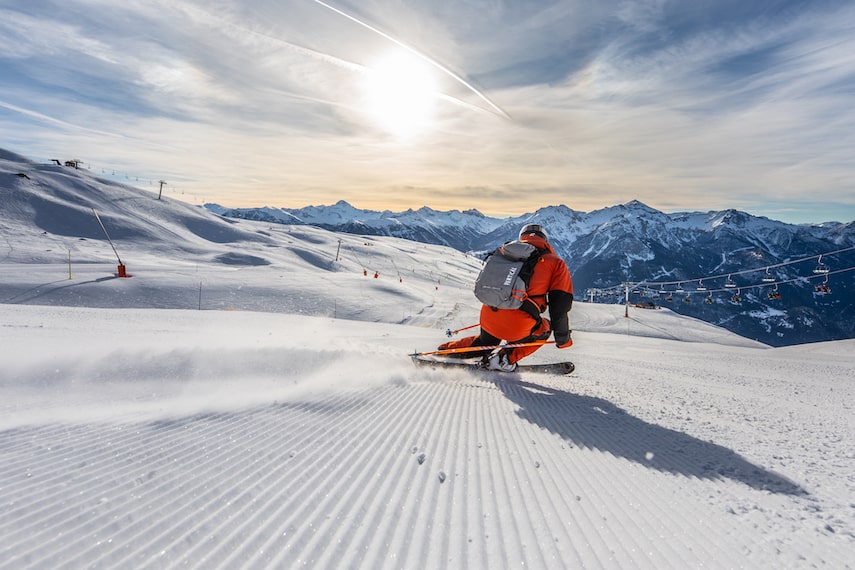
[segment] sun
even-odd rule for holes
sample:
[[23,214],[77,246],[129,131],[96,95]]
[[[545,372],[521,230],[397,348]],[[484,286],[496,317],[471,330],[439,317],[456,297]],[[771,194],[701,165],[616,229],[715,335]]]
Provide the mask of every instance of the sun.
[[381,128],[400,138],[410,138],[428,129],[432,124],[437,89],[431,68],[422,60],[411,54],[399,52],[388,55],[367,70],[364,83],[365,103],[368,112]]

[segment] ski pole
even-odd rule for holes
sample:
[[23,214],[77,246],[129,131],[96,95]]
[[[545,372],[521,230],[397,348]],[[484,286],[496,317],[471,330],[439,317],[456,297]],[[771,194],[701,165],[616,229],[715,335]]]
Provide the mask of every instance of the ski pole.
[[490,351],[505,348],[515,348],[535,346],[541,346],[547,344],[554,344],[556,341],[534,341],[536,342],[502,344],[485,346],[475,346],[456,348],[442,349],[433,351],[421,352],[415,352],[410,356],[420,356],[435,355],[452,354],[481,351]]
[[472,325],[461,328],[453,331],[449,329],[447,329],[445,334],[449,337],[451,337],[454,335],[463,331],[471,329],[479,326],[480,322]]

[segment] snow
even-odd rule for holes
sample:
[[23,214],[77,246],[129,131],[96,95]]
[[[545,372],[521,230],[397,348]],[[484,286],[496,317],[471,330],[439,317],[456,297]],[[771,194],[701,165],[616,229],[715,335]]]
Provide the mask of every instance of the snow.
[[[4,194],[0,259],[0,568],[291,568],[851,568],[855,559],[854,340],[773,349],[666,310],[637,310],[575,302],[571,317],[574,345],[569,349],[542,348],[531,361],[572,359],[578,367],[571,377],[416,369],[406,354],[431,349],[446,338],[444,331],[474,323],[478,309],[470,290],[479,261],[446,248],[393,239],[337,234],[306,226],[276,226],[250,221],[223,222],[212,214],[75,174],[17,163],[32,179],[12,179],[13,192],[42,196],[39,215]],[[117,259],[99,232],[84,197],[96,205],[132,278],[116,278]],[[231,239],[212,241],[200,236],[218,236],[225,226]]]

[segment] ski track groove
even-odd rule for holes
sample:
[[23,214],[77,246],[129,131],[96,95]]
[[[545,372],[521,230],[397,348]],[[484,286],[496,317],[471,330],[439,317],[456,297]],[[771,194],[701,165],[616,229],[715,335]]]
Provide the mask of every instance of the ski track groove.
[[[515,451],[503,457],[505,464],[503,468],[508,474],[508,480],[516,482],[515,493],[511,495],[511,507],[513,511],[526,513],[526,521],[516,516],[517,531],[521,537],[521,548],[519,565],[536,568],[547,568],[543,550],[545,546],[553,546],[553,541],[549,541],[536,550],[529,547],[538,543],[538,536],[550,536],[551,532],[543,518],[544,510],[538,498],[543,484],[532,476],[531,470],[535,469],[534,465],[537,460],[532,450],[534,441],[529,437],[526,423],[509,422],[505,421],[500,425],[506,443],[511,443],[510,448]],[[501,417],[514,418],[515,410],[504,401],[497,401],[498,407],[506,409]],[[518,389],[515,385],[511,389]],[[536,510],[532,505],[537,505]]]
[[[627,537],[643,536],[645,525],[649,525],[649,520],[635,522],[627,506],[638,497],[644,498],[646,490],[630,486],[630,479],[609,476],[618,469],[616,462],[629,460],[620,459],[608,452],[601,451],[595,448],[583,447],[587,457],[587,473],[591,474],[582,487],[592,496],[593,501],[585,497],[584,502],[588,509],[592,505],[596,506],[596,512],[591,514],[591,522],[597,525],[607,533],[612,535],[615,524],[631,530],[618,534]],[[620,556],[630,556],[634,553],[643,551],[637,541],[633,541],[632,548],[627,549],[625,544],[621,554],[609,547],[604,552],[609,556],[605,562],[622,566],[629,565],[635,567],[649,565],[651,561],[645,557],[640,560],[636,559],[628,560]],[[625,505],[624,509],[620,512],[613,511],[608,505]],[[606,444],[615,436],[611,434],[600,434]],[[663,543],[667,546],[667,541],[655,540],[646,544],[658,545]],[[597,481],[609,481],[609,487],[597,486]],[[679,562],[672,566],[678,569],[683,564]],[[632,472],[633,465],[626,467]],[[657,562],[658,568],[665,567]],[[613,497],[621,497],[616,502]],[[617,430],[616,434],[621,435]]]
[[555,551],[545,567],[578,567],[584,564],[575,551],[568,547],[571,543],[569,535],[572,521],[562,520],[561,512],[573,513],[573,505],[565,501],[563,496],[555,497],[550,495],[545,480],[551,481],[551,488],[568,488],[567,476],[573,477],[573,470],[562,471],[566,478],[557,478],[554,463],[558,460],[565,446],[559,443],[559,450],[549,450],[546,446],[536,447],[534,437],[542,435],[536,432],[546,432],[545,428],[525,424],[520,432],[534,431],[534,436],[530,438],[520,437],[520,442],[528,441],[529,456],[527,462],[522,462],[537,483],[531,487],[535,492],[540,511],[543,515],[546,528],[542,530],[543,536],[554,542]]
[[[315,507],[319,512],[338,513],[336,517],[328,515],[324,524],[309,536],[300,550],[300,560],[316,567],[331,567],[339,556],[344,557],[348,553],[340,552],[337,557],[330,545],[345,543],[345,539],[351,538],[350,543],[355,546],[368,546],[372,541],[365,536],[372,532],[376,538],[382,534],[384,509],[380,502],[385,495],[381,491],[393,478],[395,463],[400,461],[401,454],[405,448],[403,442],[393,446],[394,435],[388,427],[389,419],[397,418],[400,414],[395,408],[402,405],[400,395],[402,390],[387,391],[372,404],[369,415],[373,417],[384,416],[381,421],[366,423],[363,431],[354,434],[356,443],[353,450],[358,452],[365,442],[370,442],[376,450],[386,452],[384,456],[370,458],[369,470],[355,461],[346,461],[347,469],[342,472],[337,471],[331,479],[335,482],[329,487],[326,498]],[[338,524],[337,518],[358,521],[361,513],[373,513],[369,519],[361,519],[356,529]],[[286,551],[280,551],[279,556],[271,560],[273,566],[280,567],[287,564]],[[354,561],[368,554],[364,549],[360,548],[359,556],[354,555]],[[338,505],[349,505],[349,511],[339,512]]]
[[[606,544],[602,541],[602,535],[598,533],[591,533],[590,529],[594,527],[594,520],[590,515],[588,509],[583,507],[581,501],[581,497],[574,492],[575,501],[561,497],[549,499],[563,502],[564,509],[558,509],[554,502],[557,523],[563,527],[562,539],[572,544],[572,533],[579,533],[585,537],[585,543],[597,547],[592,549],[592,553],[581,554],[575,551],[571,553],[573,560],[567,562],[568,567],[582,566],[587,567],[599,565],[605,562],[593,553],[598,552],[602,553],[607,550]],[[555,483],[555,488],[561,488],[574,490],[589,488],[590,484],[584,477],[584,472],[580,473],[578,466],[573,461],[575,443],[563,440],[558,449],[544,463],[544,469]],[[563,510],[572,519],[565,522],[560,515]],[[580,483],[580,474],[586,482]],[[560,411],[556,404],[553,411]],[[556,468],[551,467],[555,462]]]
[[[412,490],[402,518],[392,531],[391,550],[394,554],[381,566],[388,567],[409,567],[414,563],[421,564],[424,559],[423,545],[407,547],[409,535],[422,524],[431,524],[430,515],[424,512],[432,496],[439,491],[439,471],[442,461],[437,459],[437,450],[441,448],[435,434],[448,417],[448,409],[444,404],[449,395],[435,387],[439,382],[415,386],[423,396],[417,399],[422,406],[423,411],[418,423],[414,423],[412,431],[421,445],[413,445],[412,461],[415,475],[409,483]],[[419,464],[419,458],[424,455],[423,463]]]
[[[422,566],[430,568],[430,560],[435,560],[437,548],[434,529],[438,524],[437,510],[441,501],[436,500],[437,496],[447,491],[447,486],[452,486],[452,482],[448,477],[445,482],[439,482],[439,473],[444,472],[448,476],[446,453],[450,446],[443,444],[448,441],[449,417],[452,413],[452,406],[457,400],[460,391],[441,389],[448,384],[437,383],[430,385],[430,389],[436,392],[436,404],[424,442],[426,458],[422,467],[426,467],[424,484],[417,514],[413,523],[413,528],[425,528],[431,530],[427,533],[429,540],[412,549],[408,549],[402,567],[411,568]],[[464,376],[457,376],[465,381]]]
[[[70,522],[87,509],[86,505],[93,503],[102,503],[107,499],[101,500],[96,499],[104,494],[113,495],[122,482],[112,475],[111,470],[100,468],[110,466],[118,459],[126,459],[133,455],[133,449],[137,447],[140,442],[129,441],[125,445],[111,438],[116,431],[122,431],[122,435],[129,435],[126,429],[111,427],[107,431],[108,446],[113,454],[105,454],[96,443],[100,438],[94,438],[93,442],[83,443],[92,446],[93,452],[105,456],[102,460],[86,463],[85,470],[81,472],[79,484],[67,490],[78,491],[70,495],[77,497],[78,501],[70,503],[68,507],[61,511],[50,514],[53,524],[60,524],[58,515],[69,515],[66,519]],[[33,550],[44,550],[38,543],[34,536],[28,539],[35,543]],[[95,522],[77,525],[78,529],[87,528]],[[92,480],[102,481],[98,487],[91,484]],[[57,537],[53,537],[46,540],[53,541]],[[126,502],[130,501],[130,497],[126,497]],[[76,442],[71,441],[72,448]]]
[[[385,482],[390,484],[387,503],[383,505],[383,496],[374,490],[372,505],[375,515],[368,525],[362,525],[360,531],[364,534],[374,528],[374,539],[369,541],[362,561],[365,568],[394,568],[399,555],[406,547],[407,527],[402,523],[406,512],[416,510],[419,505],[410,500],[410,491],[414,488],[413,479],[418,479],[424,487],[430,482],[429,472],[423,463],[419,464],[419,447],[413,444],[412,435],[393,429],[397,422],[408,418],[414,433],[422,433],[425,420],[436,420],[436,414],[431,415],[427,410],[435,410],[436,390],[427,390],[425,386],[415,386],[416,397],[408,396],[404,390],[397,393],[398,417],[386,419],[383,429],[398,436],[391,439],[389,449],[395,451],[393,464],[385,478]],[[319,559],[320,567],[333,567],[337,559],[344,555],[343,549],[330,549]],[[342,543],[347,537],[347,529],[339,528],[336,534]],[[413,477],[408,477],[407,473],[413,473]],[[366,539],[361,537],[360,542]]]
[[[323,414],[324,422],[319,421],[317,414],[306,417],[293,435],[301,448],[312,442],[308,450],[296,453],[297,461],[284,466],[276,479],[269,482],[263,499],[255,510],[238,528],[234,528],[227,540],[221,542],[218,547],[206,557],[210,560],[217,560],[217,567],[228,568],[247,563],[264,555],[265,549],[274,538],[287,536],[288,541],[281,548],[289,550],[296,534],[297,521],[306,520],[316,507],[313,499],[322,485],[336,476],[335,463],[347,451],[339,438],[334,437],[352,420],[345,412],[362,407],[364,403],[361,393],[354,396],[333,398],[325,403],[335,414]],[[268,539],[269,527],[289,509],[290,502],[282,497],[298,497],[302,502],[290,517],[279,524],[275,537]],[[317,476],[306,475],[313,473],[325,473],[322,479],[316,480]],[[297,476],[291,477],[293,471]]]
[[[426,489],[430,479],[429,468],[430,462],[427,457],[421,465],[418,460],[422,453],[427,454],[426,445],[417,446],[420,434],[427,432],[427,426],[437,418],[429,412],[437,409],[437,392],[415,386],[417,393],[411,400],[410,405],[401,410],[402,414],[416,413],[408,417],[412,428],[411,433],[399,437],[401,450],[396,462],[396,469],[389,474],[388,480],[395,484],[391,493],[387,507],[394,509],[388,513],[385,526],[379,526],[380,520],[376,520],[376,539],[369,544],[363,560],[364,566],[373,568],[394,567],[401,552],[406,548],[408,531],[412,530],[413,516],[418,513],[418,508],[422,503],[413,500],[411,492],[417,489]],[[332,562],[335,555],[343,555],[343,551],[340,547],[336,552],[332,552],[321,561]],[[387,427],[391,430],[395,424],[390,417]],[[398,394],[403,399],[407,399],[406,394]],[[346,530],[342,530],[338,534],[346,534]],[[407,477],[407,472],[412,473],[412,477]],[[381,501],[379,494],[375,500]]]
[[[302,406],[288,410],[288,414],[282,415],[283,407],[276,410],[266,410],[256,416],[256,423],[252,428],[252,433],[264,433],[268,436],[254,440],[255,445],[270,443],[267,447],[267,462],[250,461],[241,467],[236,466],[224,472],[225,476],[220,476],[220,486],[226,486],[204,506],[204,512],[210,513],[209,519],[211,523],[218,521],[217,525],[210,524],[207,529],[207,537],[180,552],[177,543],[170,544],[176,558],[183,564],[191,564],[197,554],[199,561],[206,562],[210,558],[216,558],[221,550],[227,550],[249,521],[237,524],[230,524],[233,512],[245,513],[258,504],[257,490],[263,485],[274,485],[277,472],[270,464],[277,461],[288,462],[294,460],[288,451],[294,441],[298,441],[296,437],[282,436],[281,430],[293,424],[299,424],[305,416],[313,413]],[[185,517],[192,517],[193,511],[189,511]],[[234,463],[233,459],[226,464]],[[176,527],[181,526],[178,520]],[[232,440],[240,440],[237,436]]]
[[[757,491],[714,470],[700,471],[696,449],[657,449],[657,433],[586,396],[575,395],[565,379],[522,374],[519,381],[465,372],[427,371],[417,381],[346,391],[314,400],[152,421],[53,424],[0,431],[0,462],[5,466],[0,486],[0,568],[96,567],[183,568],[335,567],[342,559],[364,568],[440,567],[539,568],[589,567],[686,568],[714,561],[717,568],[792,562],[797,552],[811,549],[804,534],[758,543],[746,542],[739,529],[751,527]],[[646,447],[668,458],[659,468],[644,463]],[[750,515],[731,519],[718,513],[742,506]],[[680,541],[689,532],[704,532],[710,540]],[[698,501],[698,508],[668,508],[680,500]]]
[[[199,455],[208,452],[207,446],[202,446],[195,455],[185,455],[187,448],[194,448],[193,442],[189,441],[185,446],[174,448],[174,455],[193,460],[196,467],[193,471],[194,477],[185,484],[177,482],[172,498],[183,507],[171,518],[162,506],[149,509],[148,517],[153,519],[156,515],[167,524],[155,525],[155,519],[151,521],[152,530],[148,532],[140,528],[135,532],[142,537],[148,542],[143,542],[136,553],[129,553],[126,559],[108,560],[112,564],[131,564],[154,563],[156,558],[166,556],[175,546],[170,541],[171,534],[193,521],[193,513],[202,510],[212,513],[208,518],[217,513],[217,502],[227,495],[227,491],[222,491],[223,486],[233,480],[248,480],[249,477],[240,478],[244,471],[251,473],[250,468],[254,463],[249,461],[244,470],[226,471],[224,476],[217,477],[222,468],[220,460],[223,453],[235,446],[218,445],[214,450],[220,452],[210,456],[204,455],[205,461],[201,464],[195,462],[199,460]],[[226,424],[235,429],[242,429],[254,419],[258,419],[260,414],[254,414],[239,421],[231,421]],[[220,425],[216,425],[209,434],[201,430],[198,435],[205,436],[206,440],[223,441],[219,431]],[[218,483],[208,490],[206,482],[210,478]],[[189,544],[193,542],[192,536],[181,539]],[[176,479],[181,479],[183,474],[176,472]]]
[[[495,486],[492,506],[493,516],[496,522],[495,533],[489,534],[487,538],[495,540],[499,537],[506,536],[520,536],[520,522],[513,515],[512,505],[518,502],[515,498],[515,490],[508,458],[499,455],[499,450],[504,449],[507,438],[504,425],[500,420],[503,416],[495,406],[487,404],[484,411],[489,416],[488,433],[492,436],[489,441],[490,462],[488,472],[499,474],[499,485]],[[498,560],[490,561],[490,568],[520,567],[523,558],[521,547],[514,542],[507,541],[501,543],[501,554]],[[506,506],[496,500],[499,494],[507,498],[510,505]]]
[[[204,507],[203,497],[193,498],[198,487],[207,481],[207,476],[216,474],[218,465],[215,457],[199,462],[199,454],[208,451],[208,444],[199,445],[195,438],[203,435],[206,441],[216,441],[217,431],[222,427],[221,418],[214,416],[195,419],[192,430],[182,421],[162,423],[175,424],[157,431],[152,435],[162,441],[166,435],[173,442],[171,446],[161,449],[153,456],[147,456],[141,464],[155,466],[149,473],[167,469],[167,473],[162,477],[157,477],[157,492],[144,501],[138,501],[136,510],[144,512],[143,516],[135,517],[123,530],[124,534],[136,530],[137,545],[136,550],[129,549],[117,559],[117,553],[110,551],[99,554],[93,552],[101,543],[95,545],[72,559],[64,559],[61,552],[55,553],[56,563],[93,560],[96,565],[100,563],[112,565],[120,564],[133,557],[144,558],[151,556],[145,551],[164,548],[153,545],[158,537],[168,536],[171,529],[180,528],[176,521],[187,520],[191,515],[181,515],[186,511]],[[185,473],[179,469],[168,471],[169,467],[181,459],[192,459],[196,467],[193,472],[198,485],[185,484]],[[164,489],[171,489],[170,497],[172,502],[182,507],[169,517],[171,504],[164,502],[162,496]],[[102,514],[100,519],[107,519],[113,512],[119,512],[123,504],[116,504],[112,510]],[[225,424],[245,424],[249,418],[229,418]],[[93,537],[110,530],[111,522],[93,531]],[[133,495],[128,495],[128,502],[132,502]],[[170,521],[165,525],[160,523]],[[128,455],[134,454],[129,450]]]
[[[569,526],[562,518],[557,507],[557,502],[563,502],[566,512],[573,513],[571,506],[560,498],[551,496],[545,483],[547,479],[553,482],[554,488],[567,488],[566,480],[553,478],[551,463],[565,452],[566,442],[543,435],[551,433],[547,428],[530,421],[520,418],[518,429],[509,430],[515,442],[513,447],[525,455],[525,459],[518,462],[520,471],[516,476],[520,478],[523,488],[531,493],[532,497],[524,500],[538,505],[542,517],[541,528],[535,528],[536,536],[541,536],[541,541],[548,541],[538,550],[543,551],[547,544],[552,552],[549,559],[537,565],[544,567],[569,567],[579,563],[576,552],[568,552],[566,546],[572,543]],[[503,382],[501,391],[514,390],[521,393],[530,389],[523,386]],[[517,409],[508,410],[517,416]],[[574,470],[570,469],[563,474],[572,474]],[[550,450],[553,445],[559,449]]]
[[[429,496],[439,496],[454,493],[454,473],[447,467],[453,465],[451,455],[455,452],[456,445],[442,445],[441,442],[452,442],[451,434],[457,431],[452,429],[457,426],[456,420],[460,414],[459,407],[461,390],[446,391],[439,403],[442,414],[434,419],[434,423],[440,429],[432,431],[436,438],[430,447],[437,450],[437,462],[430,462],[430,472],[433,476],[433,481],[428,483]],[[424,514],[426,527],[431,529],[429,542],[421,547],[427,551],[421,553],[421,562],[428,568],[441,568],[446,566],[445,560],[448,556],[448,533],[440,530],[448,527],[447,507],[451,501],[429,500],[425,502]],[[440,483],[440,473],[445,473],[445,480]],[[411,560],[407,565],[415,564],[418,560]]]
[[[188,488],[184,495],[192,500],[185,505],[179,513],[180,517],[173,517],[168,525],[159,529],[159,534],[151,538],[149,544],[140,549],[137,555],[140,559],[145,558],[149,564],[155,564],[161,559],[186,558],[186,553],[197,550],[204,542],[197,543],[179,550],[180,541],[186,538],[171,542],[167,542],[174,531],[193,523],[194,513],[201,512],[209,513],[208,520],[216,520],[216,515],[234,506],[244,509],[255,502],[250,492],[259,485],[266,482],[273,472],[264,472],[269,463],[262,463],[258,457],[260,453],[251,451],[264,443],[264,454],[268,459],[275,457],[283,457],[283,452],[276,452],[290,440],[278,441],[278,414],[269,408],[251,414],[249,421],[237,424],[244,436],[248,436],[253,446],[239,453],[246,462],[243,466],[224,471],[220,476],[215,475],[223,469],[219,456],[210,458],[210,466],[204,473],[210,473],[217,484],[213,489],[209,490],[199,486]],[[300,409],[295,415],[295,422],[299,417]],[[248,434],[245,424],[252,428]],[[242,441],[233,436],[231,441]],[[257,438],[256,433],[267,434]],[[157,547],[161,542],[165,543],[163,547]],[[219,530],[222,526],[211,530]],[[228,522],[228,515],[224,523]],[[122,563],[131,563],[123,560]],[[266,445],[269,440],[271,445]]]

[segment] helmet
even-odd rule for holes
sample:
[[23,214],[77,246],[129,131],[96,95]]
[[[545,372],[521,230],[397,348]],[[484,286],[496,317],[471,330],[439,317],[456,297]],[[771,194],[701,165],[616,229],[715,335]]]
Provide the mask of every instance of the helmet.
[[521,239],[526,235],[530,234],[534,234],[539,236],[548,241],[548,236],[545,230],[542,225],[535,223],[530,223],[523,226],[519,234],[519,239]]

